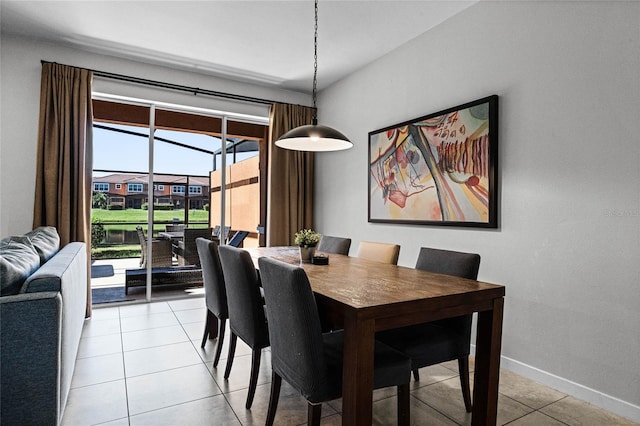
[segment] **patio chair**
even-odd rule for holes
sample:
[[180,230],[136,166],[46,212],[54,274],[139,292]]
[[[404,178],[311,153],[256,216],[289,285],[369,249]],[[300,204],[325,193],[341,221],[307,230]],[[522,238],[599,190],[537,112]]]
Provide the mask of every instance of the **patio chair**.
[[[166,232],[182,232],[187,228],[187,224],[169,224],[171,225],[166,225]],[[177,240],[171,239],[172,248],[173,254],[174,259],[177,261],[178,244]]]
[[211,240],[212,236],[212,228],[186,228],[184,231],[184,235],[183,240],[178,242],[177,252],[178,266],[196,265],[199,266],[200,262],[195,239],[200,237]]
[[220,225],[216,225],[213,229],[212,235],[212,239],[217,241],[222,244],[226,242],[230,232],[231,228],[230,226],[225,226],[223,230]]
[[249,235],[249,231],[237,231],[230,240],[229,239],[228,245],[235,247],[243,247],[243,242],[245,238]]
[[222,230],[219,236],[220,242],[223,243],[227,241],[231,228],[230,226],[226,226],[225,225],[224,230]]
[[[169,240],[159,239],[150,239],[152,246],[152,260],[151,264],[152,268],[157,267],[172,267],[172,247]],[[137,226],[136,229],[141,245],[141,253],[140,268],[146,268],[147,264],[146,260],[147,252],[147,239],[141,226]]]

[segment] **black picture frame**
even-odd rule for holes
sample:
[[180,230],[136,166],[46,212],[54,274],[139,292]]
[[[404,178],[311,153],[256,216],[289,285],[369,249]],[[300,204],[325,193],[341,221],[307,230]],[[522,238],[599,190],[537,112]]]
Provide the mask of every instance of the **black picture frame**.
[[384,223],[491,228],[498,228],[498,95],[492,95],[477,100],[369,132],[368,171],[368,222]]

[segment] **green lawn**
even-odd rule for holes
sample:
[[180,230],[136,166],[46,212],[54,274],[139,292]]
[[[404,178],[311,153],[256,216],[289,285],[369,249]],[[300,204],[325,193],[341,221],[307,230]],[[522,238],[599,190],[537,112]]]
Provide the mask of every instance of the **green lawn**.
[[[146,223],[148,216],[148,211],[140,209],[112,210],[100,209],[92,209],[92,219],[103,223],[118,222],[129,222]],[[171,222],[174,218],[178,218],[182,223],[184,220],[184,208],[177,210],[158,210],[154,211],[154,220],[160,222]],[[207,223],[209,218],[209,212],[205,210],[189,210],[189,222],[202,222]]]
[[126,245],[123,244],[119,245],[114,245],[97,247],[92,249],[92,259],[108,259],[129,258],[133,258],[140,257],[141,253],[141,249],[139,244],[133,245]]
[[[110,231],[134,231],[139,223],[147,231],[148,210],[138,209],[114,210],[98,209],[92,209],[92,221],[98,221],[104,224],[104,229]],[[140,257],[140,244],[110,244],[102,241],[97,248],[92,249],[92,259],[105,259],[129,257]],[[180,222],[184,222],[184,209],[177,210],[156,210],[154,213],[155,221],[162,223],[171,223],[174,218],[178,218]],[[206,227],[209,219],[209,213],[205,210],[189,210],[189,227]],[[164,230],[164,225],[158,225],[154,228]]]

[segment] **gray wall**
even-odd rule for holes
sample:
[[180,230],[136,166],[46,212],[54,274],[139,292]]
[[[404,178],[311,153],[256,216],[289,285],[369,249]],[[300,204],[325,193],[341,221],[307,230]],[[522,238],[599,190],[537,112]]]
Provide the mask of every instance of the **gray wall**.
[[[640,142],[640,3],[627,2],[481,2],[320,93],[319,122],[336,127],[350,137],[356,146],[349,151],[317,155],[316,226],[321,233],[353,237],[352,255],[361,239],[401,243],[400,264],[413,267],[421,245],[481,253],[479,279],[506,285],[506,294],[502,365],[530,377],[640,421]],[[500,230],[489,230],[367,223],[368,132],[493,94],[500,95]]]
[[[298,104],[310,105],[310,96],[288,91],[273,89],[156,66],[86,52],[62,46],[3,35],[0,44],[1,93],[0,120],[0,236],[20,234],[30,230],[32,226],[36,161],[36,146],[39,111],[41,60],[48,61],[200,88]],[[96,78],[93,87],[94,91],[118,95],[231,112],[263,116],[268,116],[268,106],[226,101],[172,91],[163,90]]]

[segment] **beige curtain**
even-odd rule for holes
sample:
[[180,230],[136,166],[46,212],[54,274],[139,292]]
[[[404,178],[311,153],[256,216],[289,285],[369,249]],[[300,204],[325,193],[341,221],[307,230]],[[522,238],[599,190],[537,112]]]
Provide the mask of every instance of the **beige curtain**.
[[[58,64],[44,63],[42,67],[36,182],[33,226],[55,226],[59,232],[62,245],[75,241],[86,242],[89,262],[91,234],[90,229],[91,218],[92,172],[92,115],[91,92],[93,74],[90,71]],[[90,275],[88,271],[87,288],[87,318],[91,313],[91,302]]]
[[314,156],[312,152],[292,151],[275,146],[275,141],[282,135],[293,128],[303,125],[312,124],[313,108],[294,105],[276,103],[271,106],[270,113],[269,158],[267,232],[267,246],[294,245],[294,233],[301,229],[313,227]]

